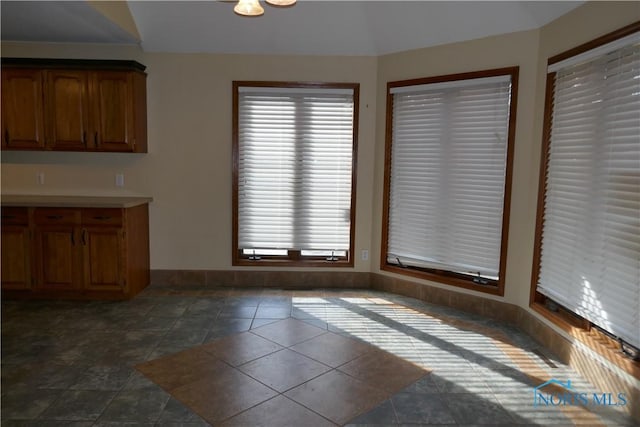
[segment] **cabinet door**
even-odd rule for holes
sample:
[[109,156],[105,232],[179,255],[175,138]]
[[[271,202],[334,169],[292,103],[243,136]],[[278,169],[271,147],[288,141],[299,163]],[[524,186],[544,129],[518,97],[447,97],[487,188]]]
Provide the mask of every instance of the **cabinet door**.
[[43,93],[43,74],[41,70],[15,68],[2,69],[1,95],[2,105],[2,149],[41,149],[45,148]]
[[48,146],[53,149],[60,150],[83,150],[87,148],[88,140],[91,132],[89,127],[88,82],[88,71],[51,70],[46,72],[46,115],[49,135],[48,140]]
[[78,245],[76,233],[77,228],[71,225],[37,225],[35,234],[36,238],[37,267],[37,287],[44,289],[77,289],[80,282],[82,270],[80,259],[81,253]]
[[114,71],[99,71],[92,73],[93,95],[94,140],[97,150],[104,151],[134,151],[135,147],[134,133],[135,129],[134,118],[133,83],[133,73]]
[[4,225],[3,223],[1,233],[1,277],[2,289],[18,289],[25,290],[31,288],[30,242],[29,233],[29,227],[22,225]]
[[118,227],[87,227],[82,230],[82,235],[84,270],[84,288],[90,290],[120,291],[125,289],[123,260],[124,262],[124,237],[122,228]]

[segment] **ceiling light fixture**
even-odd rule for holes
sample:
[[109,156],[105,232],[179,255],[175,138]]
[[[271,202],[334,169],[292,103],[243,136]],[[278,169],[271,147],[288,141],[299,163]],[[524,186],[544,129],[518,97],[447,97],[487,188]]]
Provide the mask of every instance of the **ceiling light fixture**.
[[[264,14],[264,9],[260,4],[259,0],[238,0],[238,2],[234,8],[234,12],[239,15],[244,16],[255,17],[260,16]],[[269,4],[273,6],[280,7],[286,7],[291,6],[295,4],[297,0],[264,0]]]

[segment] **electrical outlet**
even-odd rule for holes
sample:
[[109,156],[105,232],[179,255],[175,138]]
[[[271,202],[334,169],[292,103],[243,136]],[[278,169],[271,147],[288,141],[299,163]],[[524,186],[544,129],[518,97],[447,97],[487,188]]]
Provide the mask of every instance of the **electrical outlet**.
[[369,251],[365,249],[361,251],[361,258],[363,261],[367,261],[369,258]]
[[115,185],[118,187],[123,187],[124,185],[124,174],[120,173],[119,173],[115,175]]
[[45,177],[44,172],[38,172],[36,176],[37,182],[37,184],[42,185],[44,185],[45,179]]

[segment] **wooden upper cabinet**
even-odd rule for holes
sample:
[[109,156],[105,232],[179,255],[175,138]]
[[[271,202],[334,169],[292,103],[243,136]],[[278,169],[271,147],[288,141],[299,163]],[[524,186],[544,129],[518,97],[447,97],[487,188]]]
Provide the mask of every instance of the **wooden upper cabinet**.
[[44,149],[45,145],[44,110],[43,101],[43,71],[38,69],[3,69],[1,85],[2,111],[2,149]]
[[146,80],[145,67],[133,61],[55,60],[2,58],[2,149],[17,150],[29,149],[36,150],[135,152],[143,153],[147,151],[146,92]]
[[68,70],[52,70],[47,72],[46,86],[47,92],[45,97],[47,101],[46,116],[49,127],[49,137],[46,145],[52,149],[67,150],[84,150],[88,148],[93,148],[93,144],[89,145],[91,131],[89,127],[90,119],[88,96],[88,75],[86,71]]
[[95,94],[93,93],[95,130],[94,137],[96,146],[99,150],[110,151],[135,151],[135,135],[133,105],[133,76],[129,72],[105,71],[92,73]]

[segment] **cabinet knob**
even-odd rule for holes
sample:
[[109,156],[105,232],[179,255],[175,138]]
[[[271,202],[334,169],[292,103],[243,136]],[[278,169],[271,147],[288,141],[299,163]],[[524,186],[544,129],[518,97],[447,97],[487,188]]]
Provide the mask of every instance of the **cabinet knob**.
[[56,220],[61,219],[64,217],[61,215],[49,215],[48,214],[47,219]]
[[93,219],[100,220],[109,220],[113,217],[109,216],[94,216]]

